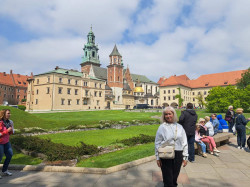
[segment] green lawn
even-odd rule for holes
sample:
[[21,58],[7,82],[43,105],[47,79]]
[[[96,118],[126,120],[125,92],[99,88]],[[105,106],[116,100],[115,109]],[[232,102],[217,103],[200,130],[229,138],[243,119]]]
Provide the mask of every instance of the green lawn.
[[149,143],[151,144],[146,144],[132,147],[121,150],[114,152],[90,158],[85,160],[81,160],[77,165],[79,167],[88,167],[101,168],[105,168],[121,164],[136,160],[145,157],[154,155],[154,143]]
[[115,142],[115,141],[132,137],[137,136],[140,134],[152,135],[154,136],[159,126],[160,125],[147,125],[143,126],[133,126],[122,129],[110,129],[98,130],[82,131],[67,133],[62,133],[54,134],[42,135],[38,137],[45,138],[49,138],[55,143],[62,143],[68,145],[77,145],[81,141],[87,144],[91,144],[104,147],[109,145]]
[[[25,155],[17,151],[13,148],[13,156],[11,160],[10,164],[14,164],[29,165],[37,165],[41,163],[42,161],[41,159],[32,157],[30,156]],[[5,156],[4,156],[1,162],[3,165],[4,159],[5,161]]]

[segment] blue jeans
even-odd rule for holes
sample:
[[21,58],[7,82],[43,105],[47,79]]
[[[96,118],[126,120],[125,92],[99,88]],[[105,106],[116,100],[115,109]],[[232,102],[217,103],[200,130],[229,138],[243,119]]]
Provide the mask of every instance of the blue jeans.
[[13,152],[10,142],[9,142],[5,144],[0,144],[0,163],[1,161],[4,153],[6,157],[6,158],[3,165],[2,172],[3,172],[7,171],[9,164],[13,155]]
[[206,147],[205,143],[201,142],[203,141],[199,142],[195,141],[197,144],[201,146],[202,152],[202,153],[206,153]]
[[236,126],[237,134],[237,142],[238,146],[243,147],[245,147],[246,139],[246,127],[243,125],[238,125]]
[[195,159],[195,152],[194,145],[195,139],[195,135],[187,135],[188,149],[188,153],[189,155],[188,160],[190,161],[194,161]]

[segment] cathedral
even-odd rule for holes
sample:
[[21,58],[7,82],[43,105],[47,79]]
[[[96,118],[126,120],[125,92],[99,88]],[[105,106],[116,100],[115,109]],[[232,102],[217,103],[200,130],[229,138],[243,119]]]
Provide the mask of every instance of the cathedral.
[[130,69],[124,67],[122,56],[119,52],[116,44],[109,56],[109,62],[107,67],[101,67],[98,52],[99,48],[95,43],[95,36],[91,27],[91,29],[87,36],[87,44],[85,44],[83,50],[84,54],[82,58],[81,67],[81,71],[60,68],[57,66],[54,70],[33,76],[29,80],[26,106],[28,111],[51,110],[77,110],[100,109],[131,109],[138,104],[147,104],[153,107],[160,105],[159,100],[159,95],[158,84],[150,80],[144,75],[134,74],[130,73]]

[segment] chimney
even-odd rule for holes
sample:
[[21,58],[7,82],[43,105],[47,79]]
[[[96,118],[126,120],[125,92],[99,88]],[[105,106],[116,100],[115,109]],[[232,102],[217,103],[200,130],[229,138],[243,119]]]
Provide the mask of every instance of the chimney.
[[30,76],[33,77],[33,72],[31,72]]
[[6,76],[6,72],[3,72],[3,75]]
[[56,65],[55,70],[59,69],[59,66],[57,66]]
[[11,69],[10,72],[11,75],[13,73]]

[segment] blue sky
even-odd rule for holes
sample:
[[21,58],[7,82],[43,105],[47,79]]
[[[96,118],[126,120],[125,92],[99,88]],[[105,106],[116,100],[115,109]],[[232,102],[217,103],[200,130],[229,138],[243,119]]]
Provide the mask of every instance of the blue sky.
[[115,44],[123,57],[124,67],[129,66],[132,73],[144,74],[156,82],[162,76],[166,76],[186,74],[191,78],[197,78],[199,75],[213,73],[245,69],[249,68],[250,52],[250,24],[248,19],[250,15],[250,1],[240,0],[236,1],[232,0],[209,1],[205,0],[196,1],[192,0],[135,0],[131,1],[123,0],[105,0],[101,1],[93,0],[75,0],[70,2],[66,0],[45,0],[41,1],[25,0],[0,0],[0,58],[1,72],[9,72],[11,68],[14,73],[27,74],[31,72],[35,74],[46,72],[51,70],[57,66],[67,68],[80,70],[81,57],[84,55],[82,49],[86,41],[91,24],[96,37],[96,42],[99,47],[99,54],[102,67],[106,67],[109,62],[109,56]]

